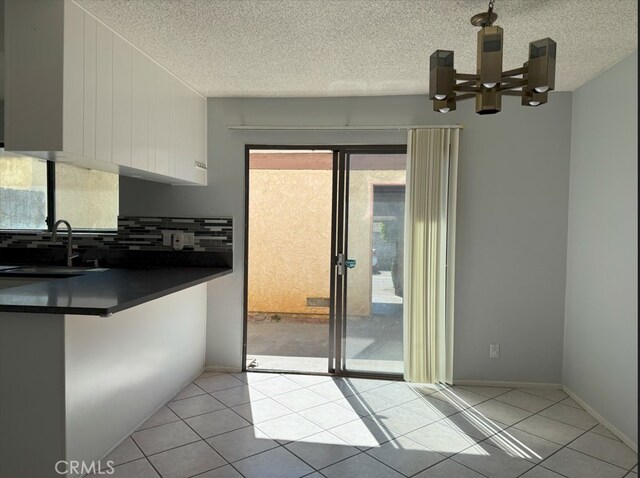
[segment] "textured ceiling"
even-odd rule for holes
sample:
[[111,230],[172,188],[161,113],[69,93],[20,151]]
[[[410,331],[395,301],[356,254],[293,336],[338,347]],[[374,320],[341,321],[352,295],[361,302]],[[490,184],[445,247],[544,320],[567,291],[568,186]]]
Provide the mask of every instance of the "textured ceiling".
[[[475,73],[476,29],[468,22],[472,15],[486,10],[488,2],[473,0],[77,0],[81,5],[205,96],[330,96],[407,94],[428,92],[428,56],[436,49],[455,50],[455,65],[458,72]],[[497,24],[504,28],[504,70],[520,67],[527,58],[528,42],[549,36],[558,43],[556,90],[573,90],[637,49],[637,0],[496,0]]]

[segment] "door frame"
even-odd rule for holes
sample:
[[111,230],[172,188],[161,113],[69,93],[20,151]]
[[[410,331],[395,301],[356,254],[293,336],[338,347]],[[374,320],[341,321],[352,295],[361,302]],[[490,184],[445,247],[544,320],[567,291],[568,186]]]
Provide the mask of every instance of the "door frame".
[[242,373],[247,371],[248,320],[249,236],[250,153],[253,150],[320,150],[333,152],[332,195],[331,253],[328,259],[331,265],[330,292],[328,366],[325,373],[264,369],[259,372],[323,375],[332,375],[349,377],[378,378],[392,380],[403,380],[403,375],[379,372],[358,372],[345,370],[341,363],[344,349],[344,333],[347,322],[341,317],[345,304],[346,276],[338,277],[336,263],[338,252],[346,253],[348,214],[348,198],[349,172],[348,155],[353,154],[379,153],[384,154],[407,154],[407,144],[374,144],[352,145],[326,144],[245,144],[245,175],[244,240],[243,263],[244,267],[243,304]]

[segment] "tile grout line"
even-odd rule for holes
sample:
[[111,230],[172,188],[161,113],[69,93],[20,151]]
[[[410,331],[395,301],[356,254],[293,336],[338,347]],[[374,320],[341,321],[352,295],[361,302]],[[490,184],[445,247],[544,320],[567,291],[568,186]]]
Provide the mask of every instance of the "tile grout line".
[[[392,439],[382,444],[383,445],[397,438],[403,437],[415,442],[415,440],[413,440],[409,437],[407,435],[413,432],[427,427],[440,422],[447,419],[452,416],[456,415],[465,411],[473,408],[492,399],[492,397],[487,397],[483,395],[475,393],[477,395],[483,397],[485,399],[472,406],[465,402],[468,406],[462,409],[458,409],[456,412],[427,424],[414,430],[394,436]],[[480,440],[469,446],[464,448],[458,452],[450,455],[451,456],[444,455],[435,450],[432,450],[427,447],[424,448],[433,452],[439,454],[445,458],[420,471],[417,473],[421,473],[426,470],[438,464],[448,460],[454,461],[456,463],[484,476],[487,476],[475,470],[472,469],[467,466],[452,459],[454,456],[480,443],[483,440]],[[438,400],[444,403],[454,406],[454,408],[458,408],[450,402],[432,396],[440,390],[437,390],[433,392],[425,395],[421,392],[417,392],[423,395],[421,397],[418,395],[416,399],[408,400],[408,401],[393,405],[387,409],[379,411],[382,412],[391,408],[399,407],[402,408],[402,405],[412,402],[421,398],[431,397],[435,400]],[[374,456],[367,453],[370,450],[375,447],[370,447],[363,451],[363,453],[397,472],[405,476],[404,474],[390,465],[378,459]],[[387,432],[389,432],[395,435],[395,432],[387,428],[385,428]],[[421,446],[425,446],[417,442],[416,443]],[[475,442],[476,438],[471,437]],[[422,418],[429,419],[426,417],[421,417]],[[468,390],[468,392],[473,393],[473,392]],[[380,413],[378,412],[372,412],[375,413]]]
[[134,444],[142,454],[144,458],[159,476],[162,478],[162,474],[160,472],[154,465],[134,439],[131,435],[131,439]]
[[[224,407],[219,409],[183,418],[177,415],[171,407],[166,407],[179,418],[173,421],[140,430],[134,431],[130,436],[134,444],[142,453],[146,461],[150,463],[154,470],[159,473],[159,472],[153,465],[148,457],[198,442],[196,441],[180,445],[180,446],[170,448],[153,454],[147,455],[143,452],[139,445],[133,437],[133,433],[140,431],[148,430],[179,421],[182,421],[190,429],[216,453],[222,458],[225,464],[222,465],[203,472],[199,472],[198,474],[217,469],[227,465],[231,466],[235,470],[243,476],[236,467],[232,464],[270,451],[276,450],[280,447],[285,448],[286,451],[290,453],[313,470],[310,474],[317,472],[322,474],[320,470],[328,468],[341,462],[362,454],[364,454],[385,466],[405,476],[403,473],[383,461],[368,453],[373,447],[368,447],[365,449],[360,449],[348,443],[346,444],[358,452],[357,453],[331,464],[321,468],[317,468],[311,465],[285,446],[294,443],[298,440],[279,441],[275,439],[271,439],[278,445],[273,448],[241,458],[232,463],[222,456],[207,440],[222,435],[250,427],[258,427],[260,425],[248,420],[237,412],[230,406],[222,402],[211,394],[214,393],[239,387],[244,385],[264,394],[265,398],[269,398],[283,407],[289,410],[291,414],[295,414],[302,418],[307,418],[300,414],[300,413],[308,410],[335,402],[344,398],[348,400],[351,396],[360,399],[360,395],[392,384],[386,383],[379,386],[360,391],[352,387],[348,388],[354,394],[334,399],[325,397],[310,389],[309,388],[320,384],[317,383],[308,385],[303,385],[290,379],[282,374],[273,374],[275,378],[282,377],[296,384],[299,388],[276,394],[276,395],[267,394],[252,386],[249,382],[245,382],[239,378],[235,377],[240,383],[234,386],[208,392],[198,385],[195,381],[191,382],[194,385],[204,393],[176,400],[171,400],[171,402],[177,402],[191,398],[207,395],[214,399]],[[530,411],[500,400],[496,400],[496,401],[532,414],[510,425],[504,424],[506,428],[502,428],[498,431],[491,434],[460,451],[449,456],[443,455],[443,459],[418,472],[421,473],[430,468],[446,461],[450,460],[475,472],[485,475],[462,463],[458,462],[452,458],[470,447],[486,442],[491,438],[500,433],[507,430],[532,417],[538,415],[549,420],[555,421],[561,424],[569,426],[574,426],[572,425],[540,414],[541,413],[566,399],[566,397],[559,400],[550,400],[544,397],[540,397],[534,394],[529,394],[525,391],[517,389],[510,389],[492,397],[487,397],[481,394],[476,393],[470,390],[467,391],[483,397],[485,399],[471,406],[464,399],[460,399],[469,406],[458,410],[452,414],[439,419],[409,432],[395,434],[397,433],[383,425],[378,424],[378,427],[384,428],[391,439],[379,445],[383,445],[398,438],[403,437],[410,439],[407,435],[415,431],[450,418],[452,416],[471,410],[481,415],[488,421],[493,422],[493,420],[484,416],[482,413],[474,408],[496,398],[516,390],[517,390],[537,398],[548,400],[553,403],[542,409],[537,412],[532,412]],[[236,415],[248,422],[246,426],[220,433],[209,438],[205,438],[201,435],[186,422],[186,419],[188,419],[223,410],[225,409],[229,409]],[[310,407],[297,410],[293,410],[285,404],[280,402],[273,397],[295,392],[305,390],[315,394],[326,401],[321,404],[317,404]],[[624,470],[625,470],[623,467],[599,458],[569,447],[569,445],[581,437],[590,432],[598,426],[599,422],[598,422],[590,428],[584,431],[579,435],[564,445],[559,444],[549,440],[550,442],[561,447],[555,451],[538,463],[526,461],[533,464],[533,467],[527,469],[523,474],[538,466],[548,469],[542,464],[565,448],[569,448],[573,451],[577,452]],[[350,420],[344,423],[331,428],[327,428],[312,421],[315,425],[320,427],[325,432],[331,433],[331,429],[356,421],[360,421],[364,419],[380,413],[391,408],[400,408],[410,402],[431,396],[439,391],[437,390],[429,394],[425,394],[421,391],[416,391],[416,398],[410,399],[397,404],[395,403],[383,410],[375,411],[369,408],[367,409],[368,415],[363,417],[359,413],[355,412],[358,417],[353,420]],[[344,383],[348,383],[341,378],[330,377],[327,381],[319,382],[323,383],[331,381],[340,380]],[[516,428],[516,430],[519,430],[547,441],[547,439],[530,432]],[[451,405],[452,403],[436,397],[432,397],[435,399]],[[234,407],[254,403],[250,401],[242,404],[233,405]],[[406,382],[393,382],[407,385],[409,389],[413,388]],[[290,415],[289,414],[279,417],[275,417],[269,420],[263,420],[265,422]],[[629,474],[637,464],[625,471]],[[271,380],[272,378],[270,377],[255,383],[259,383],[266,380]],[[602,435],[598,436],[603,436],[613,442],[617,441]],[[347,410],[349,409],[340,404],[336,404]],[[128,463],[135,460],[121,463],[118,466]],[[375,398],[385,399],[374,394]],[[209,377],[213,377],[224,374],[216,374]],[[428,419],[428,417],[420,416],[424,419]],[[571,407],[582,411],[584,411],[575,407]],[[438,452],[432,449],[436,454]],[[570,407],[568,404],[564,406]],[[459,387],[465,390],[464,387]],[[475,437],[471,437],[475,440]],[[169,401],[165,406],[168,405]]]
[[436,462],[423,469],[419,470],[418,472],[411,475],[407,475],[389,464],[386,463],[374,456],[367,453],[367,451],[374,448],[373,447],[361,452],[388,467],[400,474],[408,478],[414,476],[423,472],[428,469],[441,463],[451,458],[434,450],[426,449],[429,451],[431,451],[444,457],[443,459]]
[[489,476],[484,474],[479,471],[474,469],[467,465],[463,463],[458,462],[450,457],[449,459],[455,463],[460,465],[478,474],[487,478],[492,478]]
[[551,471],[551,472],[559,475],[566,478],[571,478],[569,476],[559,472],[546,467],[540,464],[538,466],[543,469],[546,470]]
[[[521,423],[524,421],[529,419],[534,416],[539,415],[544,418],[558,423],[578,429],[582,430],[581,428],[573,425],[562,422],[558,420],[553,419],[539,414],[555,405],[555,403],[542,409],[537,412],[532,412],[529,410],[522,409],[522,408],[511,405],[522,410],[529,412],[531,415],[516,422],[512,425],[508,426],[508,428],[516,427],[516,425]],[[525,432],[535,436],[542,439],[549,441],[558,445],[562,445],[560,444],[539,436],[534,433],[529,432],[518,428],[517,429]],[[500,403],[506,403],[505,401]],[[598,425],[596,425],[591,428],[593,428]]]
[[[138,429],[134,430],[131,434],[130,436],[133,437],[134,432],[135,433],[144,431],[160,427],[161,426],[177,422],[183,420],[179,417],[176,418],[178,419],[156,425],[154,425],[146,428]],[[171,410],[174,414],[176,413]]]
[[[395,471],[399,471],[389,465],[385,463],[366,453],[366,450],[359,449],[358,447],[352,445],[347,442],[345,442],[348,446],[357,451],[357,453],[337,461],[336,462],[323,467],[317,468],[313,466],[298,455],[294,451],[290,450],[283,444],[284,448],[310,467],[316,472],[322,474],[321,471],[322,469],[326,469],[339,463],[360,455],[365,454],[369,457],[379,462],[385,466]],[[343,398],[347,399],[350,397],[356,397],[359,393],[353,388],[349,389],[355,392],[351,395],[346,396],[333,400],[316,393],[309,388],[319,384],[312,384],[314,385],[305,386],[302,388],[318,395],[324,399],[325,403],[317,406],[308,408],[307,410],[329,404],[336,403],[334,402]],[[353,420],[350,420],[334,427],[326,428],[323,426],[316,424],[318,426],[324,430],[322,431],[329,433],[333,436],[337,436],[330,432],[331,428],[336,428],[355,421],[361,420],[364,418],[366,418],[372,414],[370,414],[365,417],[360,416],[355,410],[354,413],[359,416]],[[383,387],[390,384],[384,384],[377,387],[373,387],[362,392],[361,393]],[[304,418],[305,418],[296,411],[295,413]],[[287,445],[291,443],[293,442],[288,442]],[[283,403],[282,405],[286,407]],[[401,473],[404,477],[405,475]]]
[[[634,468],[626,469],[619,465],[595,456],[589,454],[589,453],[569,447],[569,444],[574,442],[573,441],[569,443],[565,446],[573,451],[590,457],[608,464],[627,471],[627,473],[631,471]],[[588,430],[584,433],[583,434],[576,438],[576,440],[579,438],[588,433],[592,432],[593,428]],[[633,466],[636,467],[635,463]]]
[[[203,440],[198,434],[199,438],[199,439],[185,443],[165,449],[162,450],[154,453],[148,454],[147,455],[144,451],[142,452],[145,458],[147,458],[155,456],[165,452],[168,451],[174,450],[178,448],[196,443],[200,442],[198,441],[203,441]],[[136,444],[140,449],[140,447],[136,442]],[[131,438],[135,441],[135,439]],[[171,422],[174,423],[176,422]]]
[[[482,474],[477,470],[471,468],[453,459],[454,456],[458,455],[466,450],[467,450],[473,446],[475,446],[485,442],[499,433],[505,431],[523,421],[528,419],[553,406],[560,402],[555,402],[547,407],[544,408],[537,412],[531,412],[530,410],[526,410],[516,406],[498,400],[498,402],[514,407],[532,414],[527,417],[523,418],[523,419],[516,422],[512,425],[507,425],[507,427],[501,430],[490,435],[485,438],[478,441],[476,443],[457,452],[448,457],[447,458],[476,472]],[[470,409],[474,409],[475,412],[481,414],[483,417],[492,422],[498,420],[493,420],[489,418],[484,416],[480,411],[475,410],[475,407],[482,404],[487,402],[494,398],[488,398],[488,399],[480,402],[463,410],[460,410],[454,414],[448,416],[440,419],[433,423],[438,423],[449,418],[451,416],[461,413]],[[574,441],[573,439],[572,441],[563,446],[547,457],[539,463],[533,463],[533,466],[527,469],[523,474],[540,465],[544,461],[559,451],[570,443]],[[544,415],[540,415],[545,418],[556,421],[565,425],[570,425],[563,422],[546,417]],[[524,430],[520,430],[532,435],[545,440],[547,438],[540,437],[532,433],[528,432]],[[512,390],[505,392],[500,395],[503,395],[517,389],[512,389]],[[575,438],[577,439],[589,430],[588,430]],[[429,426],[432,424],[428,424],[420,428],[424,428]],[[562,445],[549,440],[547,440],[558,445]],[[469,433],[465,435],[470,436]],[[598,425],[593,425],[595,426],[591,428],[593,428]],[[471,437],[474,439],[475,441],[475,437]],[[500,396],[499,394],[495,397]],[[525,460],[530,463],[532,462]],[[537,398],[542,398],[541,396]],[[578,428],[577,426],[573,428]],[[408,435],[405,434],[401,436]],[[519,430],[521,429],[515,428]]]
[[[548,460],[555,455],[566,448],[568,448],[570,444],[577,440],[586,434],[591,430],[597,426],[596,424],[589,429],[584,431],[579,435],[565,444],[545,458],[538,464],[546,469],[548,469],[556,473],[562,474],[554,470],[543,465]],[[600,461],[604,461],[594,457],[590,457]],[[581,453],[576,450],[569,448],[569,449],[579,453]],[[587,456],[591,456],[586,454],[585,454]]]
[[[311,465],[311,464],[307,462],[293,451],[288,449],[287,450],[299,459],[312,468],[315,472],[321,472],[322,469],[326,469],[336,464],[354,457],[364,453],[364,451],[360,450],[356,447],[349,444],[346,444],[350,447],[358,451],[358,452],[350,456],[341,459],[335,462],[325,466],[321,467],[315,467]],[[283,445],[285,448],[287,447]]]
[[[563,399],[548,406],[544,408],[539,411],[534,413],[528,417],[525,418],[511,425],[506,429],[515,427],[518,430],[528,433],[541,439],[549,441],[556,444],[556,445],[560,445],[560,448],[549,455],[542,460],[534,466],[542,466],[547,469],[541,464],[565,448],[568,448],[573,451],[580,453],[608,464],[615,466],[619,468],[624,469],[620,466],[603,459],[596,457],[584,452],[569,447],[570,444],[574,442],[581,437],[590,432],[600,424],[600,422],[598,422],[594,425],[589,428],[590,429],[585,430],[570,424],[545,416],[540,413],[560,403]],[[579,435],[565,444],[563,445],[559,443],[553,442],[553,441],[535,434],[529,431],[520,429],[516,427],[516,425],[536,415],[539,415],[544,418],[550,420],[557,422],[564,425],[570,426],[574,428],[584,431]],[[591,417],[596,419],[590,415],[582,409],[579,409]],[[487,441],[491,436],[481,441],[483,442]],[[520,409],[520,407],[506,403],[510,405]],[[608,439],[615,442],[616,440]],[[526,394],[527,392],[522,391]],[[545,398],[543,397],[537,397],[540,398]],[[537,395],[529,394],[535,396]],[[603,438],[608,438],[607,436]],[[555,473],[562,474],[557,472]],[[505,403],[507,402],[500,402]]]
[[[541,466],[546,469],[546,467],[542,466],[542,463],[547,460],[560,451],[565,448],[568,448],[572,450],[603,462],[617,467],[623,470],[625,469],[620,466],[610,462],[569,447],[569,445],[587,433],[592,431],[596,427],[598,426],[599,422],[595,425],[588,429],[583,431],[582,433],[572,440],[564,445],[560,444],[539,436],[533,433],[517,428],[516,425],[534,416],[538,415],[549,420],[552,420],[561,424],[574,427],[575,428],[580,429],[580,427],[551,418],[540,413],[560,403],[568,397],[564,397],[558,400],[555,400],[529,393],[524,390],[521,390],[517,388],[511,388],[506,391],[492,397],[487,397],[481,394],[476,393],[470,390],[467,391],[486,398],[486,400],[479,402],[472,406],[469,406],[451,415],[442,418],[424,426],[418,429],[424,428],[447,419],[452,416],[466,411],[472,408],[476,413],[483,414],[475,409],[477,406],[485,403],[491,400],[495,400],[496,398],[511,392],[514,391],[518,391],[540,399],[546,400],[553,403],[542,409],[536,412],[522,408],[512,404],[498,400],[497,401],[503,404],[514,407],[531,414],[528,416],[510,425],[505,424],[506,427],[494,433],[479,441],[474,445],[472,445],[446,458],[440,462],[445,461],[450,458],[457,463],[457,461],[453,460],[453,456],[457,455],[469,448],[478,444],[483,443],[487,441],[491,438],[500,433],[507,430],[512,427],[541,439],[546,440],[556,445],[560,445],[560,448],[539,462],[538,463],[534,462],[524,459],[526,461],[533,464],[533,467],[528,468],[523,474],[529,471],[537,466]],[[395,470],[394,468],[387,464],[377,459],[373,456],[366,452],[372,448],[367,449],[360,452],[364,453],[382,463],[386,466],[390,467]],[[376,387],[362,392],[355,391],[354,396],[359,395],[368,391],[383,387],[384,385],[380,387]],[[410,400],[399,404],[393,405],[389,408],[401,407],[405,404],[410,402],[414,400]],[[408,434],[413,432],[406,432],[408,433],[401,434],[396,437],[394,436],[391,441],[396,438],[403,437],[410,438],[405,436]],[[581,408],[571,407],[577,410],[589,414]],[[439,391],[435,391],[425,396],[431,396]],[[632,470],[637,464],[631,467],[627,472],[628,473],[632,471]],[[490,421],[500,421],[484,417],[485,418]],[[371,412],[367,417],[371,415],[379,412]],[[396,434],[390,430],[386,430],[389,431],[394,435]],[[440,400],[438,397],[432,397],[435,399]],[[442,399],[444,403],[448,403]],[[422,397],[417,397],[416,400]],[[326,429],[327,432],[331,430]],[[570,405],[564,405],[568,407]],[[460,463],[462,465],[465,466],[464,464]],[[335,401],[341,399],[336,399]],[[466,468],[473,469],[468,467]],[[436,464],[431,466],[435,466]]]
[[[127,437],[131,439],[135,447],[142,453],[142,457],[139,457],[116,464],[118,465],[113,465],[113,469],[114,468],[140,460],[144,460],[148,462],[152,466],[153,466],[149,461],[147,457],[135,441],[131,436]],[[103,467],[101,466],[99,471],[103,471]],[[107,463],[112,460],[105,460],[107,461]],[[125,439],[122,443],[124,443]]]
[[[199,436],[201,440],[219,456],[223,460],[225,464],[221,465],[222,466],[212,468],[208,470],[206,470],[199,474],[205,473],[212,470],[217,469],[230,464],[230,462],[212,446],[209,442],[184,420],[181,419],[182,422],[198,436]],[[180,447],[176,447],[172,449],[179,448]],[[245,426],[240,428],[246,428]],[[197,442],[191,442],[194,443],[199,443]],[[185,446],[190,444],[185,444]],[[196,474],[192,476],[197,476]],[[169,450],[164,450],[167,451]]]
[[[270,437],[273,442],[277,444],[275,447],[256,453],[245,456],[242,458],[233,462],[226,460],[211,444],[207,442],[207,438],[203,440],[217,453],[231,466],[239,473],[244,476],[233,464],[246,459],[260,455],[260,454],[275,450],[279,448],[283,448],[297,458],[301,460],[304,464],[308,466],[313,470],[311,474],[319,470],[312,466],[301,458],[296,455],[291,451],[287,449],[284,443],[281,443],[277,440]],[[252,421],[247,420],[238,413],[231,407],[221,402],[227,409],[228,409],[248,422],[250,424],[246,427],[241,427],[240,429],[250,427],[254,428],[260,425]],[[291,411],[291,414],[298,413],[292,410],[288,407],[286,405],[282,404],[276,400],[274,400],[277,403]],[[289,391],[291,392],[298,390],[304,389],[308,388],[294,382],[296,385],[300,385],[302,387],[299,389]],[[239,429],[234,430],[232,430],[213,436],[220,436],[226,433],[230,433]],[[270,395],[264,394],[265,398],[269,398],[272,400],[274,399]],[[247,381],[246,386],[253,388]],[[283,375],[279,374],[273,374],[277,377]],[[262,394],[261,390],[254,389]],[[234,405],[234,406],[247,405],[245,404]],[[273,419],[282,418],[280,417],[274,417]],[[231,387],[228,389],[235,388],[237,387]],[[263,380],[271,380],[271,378]],[[206,392],[209,394],[212,392]],[[251,401],[246,403],[252,403]],[[288,416],[287,414],[282,416]],[[269,421],[268,419],[264,422]],[[288,393],[287,391],[283,393]],[[195,430],[193,431],[198,433]],[[287,442],[287,444],[289,443],[291,442]],[[214,398],[216,397],[211,397]],[[209,437],[212,438],[214,437]]]
[[[529,392],[522,388],[517,388],[514,390],[517,390],[523,393],[525,393],[531,396],[555,402],[555,403],[559,403],[566,399],[566,398],[570,398],[566,393],[560,389],[558,390],[563,392],[566,396],[558,400],[556,400],[545,397]],[[553,389],[551,390],[555,390],[557,389]]]
[[[198,436],[200,440],[182,444],[174,447],[168,448],[159,452],[147,455],[140,447],[134,439],[133,434],[129,435],[136,446],[142,453],[144,458],[154,469],[157,472],[162,476],[149,459],[149,457],[153,456],[172,450],[195,443],[202,441],[206,443],[209,447],[225,461],[225,464],[219,467],[215,467],[201,473],[205,473],[214,469],[217,469],[223,466],[230,465],[240,473],[233,465],[232,462],[230,462],[223,456],[207,441],[208,439],[245,428],[258,426],[258,424],[251,422],[247,420],[234,410],[230,407],[216,399],[220,403],[225,407],[220,409],[188,417],[183,418],[178,415],[174,410],[167,406],[179,419],[174,421],[152,427],[147,428],[142,430],[135,430],[137,431],[141,431],[159,427],[161,426],[180,421],[182,422]],[[230,410],[241,418],[248,422],[248,426],[241,427],[234,430],[230,430],[226,432],[221,433],[208,438],[205,438],[201,435],[185,421],[187,419],[208,414],[217,411],[224,410],[225,408]],[[296,455],[292,452],[286,448],[284,443],[280,443],[278,440],[271,438],[277,445],[276,447],[251,455],[244,457],[236,461],[241,461],[248,458],[276,449],[280,447],[285,448],[287,452],[292,453],[295,457],[299,459],[313,470],[319,472],[319,470],[312,466],[301,458]],[[205,392],[203,394],[209,395],[214,392],[207,392],[196,384],[194,379],[192,383]],[[215,392],[235,388],[243,385],[241,384],[235,386],[224,389],[216,390]],[[285,405],[280,403],[276,401],[277,403],[290,410],[292,415],[293,413],[298,414]],[[295,381],[296,385],[300,385],[301,389],[291,390],[290,392],[303,389],[307,389],[308,387],[297,384]],[[325,403],[333,403],[325,397],[321,397],[328,401]],[[270,398],[273,400],[270,395],[265,394],[265,398]],[[186,397],[185,399],[194,398],[201,395],[197,395],[192,397]],[[243,382],[247,387],[251,385],[247,382]],[[325,431],[329,431],[323,427],[319,427]],[[360,450],[355,456],[359,454],[364,452]],[[293,441],[289,441],[285,444],[291,443]],[[275,417],[272,419],[281,418],[279,417]],[[281,376],[279,373],[275,376]],[[184,399],[180,399],[176,401],[184,400]],[[167,402],[166,406],[171,402]],[[270,380],[269,378],[264,380]],[[289,392],[283,392],[284,394]],[[264,422],[269,421],[268,419]],[[217,376],[216,374],[212,376]],[[242,382],[239,378],[238,380]],[[282,395],[281,393],[277,395]],[[282,416],[287,416],[286,414]]]
[[[541,410],[537,412],[531,412],[530,410],[526,410],[511,404],[497,400],[499,402],[507,405],[512,406],[521,410],[522,410],[532,414],[520,420],[511,425],[509,425],[504,429],[489,436],[479,441],[474,445],[472,445],[450,456],[449,459],[471,470],[484,476],[487,476],[482,473],[468,466],[453,459],[453,457],[457,455],[474,446],[478,445],[485,442],[499,433],[505,431],[526,420],[534,416],[539,414],[540,412],[545,410],[555,405],[555,402],[547,407],[546,407]],[[565,447],[561,446],[561,448],[557,450],[539,463],[533,463],[533,466],[529,468],[519,475],[517,476],[521,476],[537,466],[541,466],[541,463]],[[489,400],[485,400],[469,408],[474,408],[477,406],[487,402]],[[546,439],[524,430],[520,430],[542,439],[546,440]],[[511,390],[495,397],[497,397],[518,389],[513,389]],[[493,421],[491,418],[485,417],[488,421]],[[480,411],[474,410],[478,413],[484,416]],[[561,445],[554,442],[550,440],[547,440],[558,445]],[[527,460],[524,460],[530,463],[532,463]],[[542,398],[541,396],[537,398]],[[438,422],[442,420],[441,418]],[[521,429],[515,428],[519,430]],[[578,438],[580,437],[576,437],[576,439]],[[522,392],[525,393],[527,392]],[[444,417],[447,418],[449,417]],[[547,418],[549,417],[544,417]],[[561,423],[563,422],[558,422]]]
[[[185,421],[186,420],[181,418],[177,421],[180,421],[196,434],[200,439],[195,441],[189,442],[154,453],[147,455],[135,441],[135,438],[131,435],[132,440],[134,441],[144,456],[148,460],[149,457],[158,455],[167,451],[174,450],[178,448],[202,441],[224,460],[226,464],[231,464],[224,457],[207,442],[207,438],[205,438],[201,435],[192,427]],[[244,428],[247,428],[251,424],[234,430],[229,430],[229,432],[237,430]],[[228,432],[217,434],[208,438],[221,435]],[[220,467],[215,467],[211,469],[216,469]],[[175,421],[169,423],[177,423]],[[153,428],[158,428],[156,427],[150,427]],[[211,411],[207,413],[212,413]],[[162,426],[161,424],[157,426]],[[225,466],[224,464],[220,466]]]

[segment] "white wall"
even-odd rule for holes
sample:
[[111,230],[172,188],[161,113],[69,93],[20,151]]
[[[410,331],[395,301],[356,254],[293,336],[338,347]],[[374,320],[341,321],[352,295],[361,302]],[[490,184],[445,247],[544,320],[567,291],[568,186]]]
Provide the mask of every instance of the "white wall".
[[[502,113],[492,116],[475,115],[473,101],[460,103],[458,111],[445,115],[434,113],[427,96],[336,98],[209,98],[208,107],[209,186],[205,188],[168,186],[127,178],[121,178],[121,214],[158,215],[232,215],[234,219],[234,273],[211,282],[208,293],[207,365],[235,368],[241,367],[244,257],[245,144],[377,144],[406,142],[406,131],[331,132],[327,131],[229,131],[227,125],[281,125],[314,124],[319,125],[442,124],[463,123],[460,157],[454,378],[461,379],[559,382],[561,378],[571,106],[571,93],[552,93],[548,104],[539,108],[523,108],[516,98],[504,98]],[[488,358],[489,343],[501,343],[501,358],[493,361]]]
[[637,52],[575,91],[573,102],[566,299],[563,382],[572,391],[633,442],[637,444],[637,207]]
[[64,379],[66,431],[66,459],[87,462],[102,459],[118,444],[142,424],[153,413],[181,390],[202,371],[205,353],[206,285],[200,284],[114,314],[107,318],[79,315],[64,315]]

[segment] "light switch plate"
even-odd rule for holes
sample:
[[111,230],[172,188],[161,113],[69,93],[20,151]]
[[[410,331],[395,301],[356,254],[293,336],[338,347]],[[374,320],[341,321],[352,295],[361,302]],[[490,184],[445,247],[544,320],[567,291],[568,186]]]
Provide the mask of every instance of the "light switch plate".
[[163,245],[167,246],[171,246],[172,242],[172,232],[170,231],[162,231],[163,239]]
[[491,359],[495,359],[499,358],[500,351],[500,347],[499,344],[490,344],[490,349],[489,358]]

